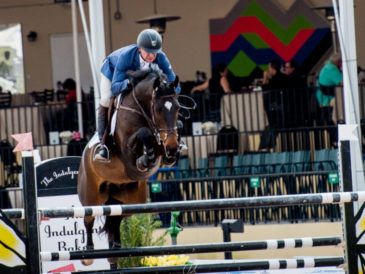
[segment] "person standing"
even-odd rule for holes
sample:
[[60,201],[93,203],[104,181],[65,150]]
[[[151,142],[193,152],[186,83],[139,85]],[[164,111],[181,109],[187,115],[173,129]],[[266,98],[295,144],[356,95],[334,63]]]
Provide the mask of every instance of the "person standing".
[[268,125],[265,129],[261,136],[259,148],[261,150],[267,150],[274,147],[276,144],[276,138],[278,134],[277,130],[284,127],[283,95],[283,91],[287,86],[288,80],[288,76],[284,74],[280,71],[280,63],[278,60],[274,60],[269,63],[268,68],[263,75],[263,86],[262,84],[264,109],[268,120]]
[[62,85],[65,92],[67,92],[65,98],[66,103],[76,103],[77,99],[76,86],[76,82],[71,78],[67,78]]
[[213,121],[220,122],[220,108],[222,96],[226,94],[230,94],[232,92],[231,85],[231,77],[228,70],[227,66],[224,64],[217,64],[213,69],[211,78],[207,80],[201,84],[194,87],[191,91],[192,94],[200,92],[204,92],[207,90],[209,91],[208,102],[207,101],[209,108],[206,114],[209,118],[208,119]]
[[318,126],[330,126],[329,132],[330,136],[330,141],[332,146],[336,146],[337,142],[337,130],[335,127],[334,129],[335,123],[333,120],[333,102],[335,98],[335,88],[342,85],[343,79],[341,68],[342,62],[341,56],[335,52],[330,58],[324,65],[320,71],[318,77],[317,85],[315,94],[318,105],[317,116],[316,121]]
[[306,75],[301,74],[298,67],[297,63],[293,60],[291,60],[284,63],[283,73],[287,75],[288,77],[288,87],[291,88],[303,88],[307,87],[307,80],[305,76]]
[[311,95],[307,85],[307,78],[304,74],[300,73],[297,63],[293,60],[285,62],[283,69],[283,73],[287,75],[287,87],[284,91],[283,96],[285,103],[284,102],[285,128],[292,128],[310,125],[311,116],[309,107]]
[[10,51],[6,50],[5,52],[4,50],[4,58],[0,63],[0,77],[1,77],[10,81],[14,81],[15,83],[15,79],[13,70],[13,66],[12,61],[10,57],[11,55]]

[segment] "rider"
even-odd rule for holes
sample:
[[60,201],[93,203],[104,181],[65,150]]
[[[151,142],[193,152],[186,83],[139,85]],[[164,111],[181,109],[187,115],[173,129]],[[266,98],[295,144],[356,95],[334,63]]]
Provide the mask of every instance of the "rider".
[[[101,70],[101,81],[100,85],[101,95],[100,104],[98,114],[98,134],[101,143],[95,154],[95,159],[102,160],[109,160],[109,151],[106,145],[107,131],[106,133],[108,109],[111,96],[116,96],[124,93],[132,88],[127,75],[127,71],[131,70],[133,71],[142,69],[159,68],[167,77],[167,82],[173,82],[176,76],[166,55],[161,49],[162,45],[162,39],[159,33],[153,29],[146,29],[139,33],[136,44],[123,47],[113,52],[105,58]],[[180,85],[175,90],[176,94],[180,92]]]

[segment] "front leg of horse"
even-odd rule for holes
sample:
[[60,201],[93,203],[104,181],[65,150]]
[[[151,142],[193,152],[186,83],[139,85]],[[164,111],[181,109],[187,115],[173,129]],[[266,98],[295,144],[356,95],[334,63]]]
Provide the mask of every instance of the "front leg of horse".
[[140,128],[137,132],[135,136],[135,140],[137,144],[142,144],[142,145],[144,149],[145,153],[136,160],[136,165],[138,170],[145,172],[154,167],[156,159],[156,155],[154,150],[154,146],[155,138],[153,134],[150,129],[146,128]]
[[[86,249],[89,250],[94,250],[93,238],[92,237],[93,232],[92,232],[95,219],[95,217],[84,217],[84,223],[86,230],[86,241],[87,239],[86,245]],[[93,263],[93,259],[84,259],[80,262],[82,262],[82,264],[87,266],[92,264]]]

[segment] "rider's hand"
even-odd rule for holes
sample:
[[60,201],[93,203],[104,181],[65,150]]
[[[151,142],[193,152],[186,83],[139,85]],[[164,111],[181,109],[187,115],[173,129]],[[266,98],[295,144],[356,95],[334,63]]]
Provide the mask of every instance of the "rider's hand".
[[179,94],[181,92],[181,88],[179,84],[176,88],[175,86],[175,93]]

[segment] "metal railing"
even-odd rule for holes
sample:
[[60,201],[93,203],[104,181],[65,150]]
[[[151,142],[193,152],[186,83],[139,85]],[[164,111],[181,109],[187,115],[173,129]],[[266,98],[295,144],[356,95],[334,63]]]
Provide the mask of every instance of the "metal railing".
[[[276,141],[270,151],[285,151],[308,150],[313,154],[315,150],[333,147],[331,134],[336,132],[337,124],[345,120],[341,90],[337,90],[335,103],[332,107],[332,116],[333,124],[322,123],[320,119],[325,113],[314,104],[314,90],[310,88],[303,90],[289,90],[301,95],[294,100],[288,101],[286,97],[289,91],[274,93],[279,97],[274,98],[263,92],[235,93],[219,97],[196,94],[192,96],[198,104],[198,108],[191,112],[191,119],[184,121],[184,127],[182,131],[183,140],[188,144],[188,151],[181,156],[189,158],[192,169],[198,169],[200,159],[213,157],[227,152],[218,150],[219,139],[228,138],[228,143],[233,134],[219,135],[218,128],[224,126],[230,125],[237,129],[238,139],[238,147],[228,153],[232,155],[240,153],[259,153],[263,131],[269,130],[269,135]],[[80,155],[87,141],[95,130],[95,119],[94,102],[90,100],[82,103],[84,122],[85,139],[80,141],[72,141],[64,145],[60,139],[58,144],[54,144],[50,137],[50,132],[59,132],[67,130],[77,130],[77,104],[68,105],[59,103],[38,104],[0,109],[0,119],[1,123],[0,138],[10,142],[0,146],[0,186],[18,186],[21,169],[20,158],[13,155],[12,148],[14,141],[10,138],[11,134],[32,131],[35,147],[38,151],[42,160],[70,155]],[[263,188],[251,189],[247,176],[232,179],[226,178],[218,178],[210,180],[199,178],[183,184],[179,181],[173,181],[165,185],[178,190],[176,199],[192,199],[199,194],[202,199],[208,199],[215,195],[250,195],[264,193],[279,194],[284,191],[276,185],[286,186],[290,180],[275,174],[268,181],[268,176],[260,177],[260,186],[268,184],[275,187],[269,189]],[[314,217],[336,219],[338,215],[324,214],[324,212],[338,212],[334,209],[319,206],[309,209],[304,209],[300,207],[292,209],[280,209],[274,212],[269,209],[260,209],[252,211],[220,212],[221,216],[240,216],[251,222],[280,221],[284,215],[292,221]],[[314,192],[323,187],[326,175],[317,173],[304,175],[291,175],[287,178],[294,178],[297,194],[305,191]],[[214,223],[213,217],[218,213],[214,212],[208,214],[199,213],[184,214],[184,224],[194,217],[194,222]],[[213,121],[218,127],[208,130],[203,130],[202,135],[192,135],[192,123]],[[359,87],[360,99],[360,117],[362,117],[362,125],[365,125],[365,90],[363,84]],[[267,101],[280,103],[268,105],[275,107],[270,110],[264,108]],[[274,118],[275,123],[270,125],[268,117]]]
[[[312,167],[303,172],[286,171],[278,172],[265,172],[266,168],[272,166],[266,170],[272,170],[273,165],[266,165],[265,169],[261,169],[256,174],[252,171],[245,171],[245,174],[232,172],[235,167],[219,167],[191,169],[164,169],[149,181],[151,201],[205,200],[213,199],[270,196],[293,194],[323,193],[340,191],[339,181],[330,179],[339,175],[335,163],[330,169],[313,171]],[[298,222],[305,221],[335,221],[340,220],[341,216],[338,205],[317,205],[307,206],[303,205],[273,208],[237,209],[228,210],[196,211],[185,212],[181,214],[179,222],[183,225],[218,225],[222,219],[241,219],[245,222],[253,224],[260,223]],[[169,226],[170,214],[161,212],[160,217],[164,225]],[[313,167],[319,163],[310,161],[308,164]]]

